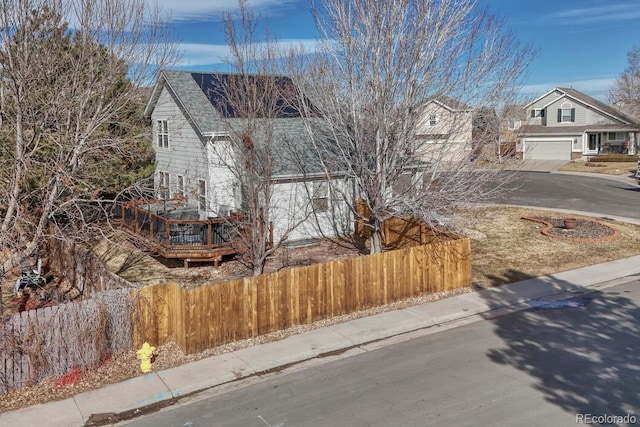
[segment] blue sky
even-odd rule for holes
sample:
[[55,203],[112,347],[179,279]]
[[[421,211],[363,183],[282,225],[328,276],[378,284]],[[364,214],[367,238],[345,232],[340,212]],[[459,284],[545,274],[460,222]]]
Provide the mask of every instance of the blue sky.
[[[627,66],[626,54],[635,46],[640,46],[640,0],[568,0],[561,2],[554,0],[477,0],[482,5],[486,5],[491,12],[507,19],[520,42],[530,44],[539,51],[529,69],[522,92],[530,95],[539,95],[557,86],[570,86],[603,100],[612,82]],[[220,70],[223,66],[220,59],[226,51],[223,30],[220,20],[221,13],[235,6],[235,0],[157,0],[164,11],[170,13],[172,23],[180,40],[184,54],[180,68],[192,70]],[[316,35],[307,0],[249,0],[249,4],[259,13],[269,19],[272,31],[279,41],[304,42],[311,46]]]

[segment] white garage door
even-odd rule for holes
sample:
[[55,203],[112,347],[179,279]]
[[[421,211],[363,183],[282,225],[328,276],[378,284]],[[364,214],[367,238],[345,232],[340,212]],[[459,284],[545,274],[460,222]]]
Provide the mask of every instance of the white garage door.
[[558,140],[554,141],[526,141],[526,148],[525,159],[538,160],[571,160],[571,140]]

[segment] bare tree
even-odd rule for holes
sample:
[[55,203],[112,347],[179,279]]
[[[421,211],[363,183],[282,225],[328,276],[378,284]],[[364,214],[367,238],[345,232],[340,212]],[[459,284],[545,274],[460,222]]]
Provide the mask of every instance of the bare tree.
[[0,250],[3,254],[0,276],[42,248],[47,237],[79,239],[107,216],[103,194],[109,177],[119,174],[109,167],[125,164],[119,160],[135,151],[149,136],[149,129],[133,118],[144,95],[141,88],[152,81],[159,67],[175,57],[175,47],[157,9],[149,8],[144,0],[0,0],[0,48],[2,120],[1,134],[8,147],[2,152],[2,193],[0,197]]
[[[231,173],[240,190],[240,216],[234,218],[245,264],[257,275],[262,273],[267,259],[308,216],[307,209],[308,203],[298,196],[299,192],[294,188],[286,195],[287,201],[283,203],[281,191],[276,192],[276,179],[284,175],[300,175],[295,153],[295,141],[291,140],[291,125],[296,120],[301,122],[299,109],[295,105],[297,93],[290,79],[280,74],[281,56],[276,41],[267,30],[258,37],[258,26],[259,20],[244,0],[239,0],[237,16],[229,12],[224,16],[225,34],[230,50],[230,57],[226,60],[233,72],[229,74],[218,74],[213,76],[222,93],[208,95],[219,101],[218,109],[224,111],[224,121],[229,137],[216,145],[216,152]],[[272,221],[286,225],[273,240]],[[233,184],[227,183],[226,187],[231,188]]]
[[[388,218],[410,214],[434,224],[454,227],[455,210],[495,193],[508,178],[493,168],[480,169],[483,158],[470,159],[474,153],[482,153],[484,145],[496,150],[495,132],[478,132],[467,154],[455,142],[460,132],[472,125],[469,113],[473,106],[496,110],[514,96],[519,77],[532,57],[531,49],[519,45],[503,21],[478,8],[474,0],[318,0],[311,3],[317,27],[322,36],[319,53],[308,56],[304,62],[295,54],[296,74],[331,133],[335,145],[317,144],[325,168],[342,168],[355,184],[356,195],[364,199],[369,209],[368,225],[371,230],[371,253],[380,252],[383,247],[382,224]],[[429,119],[426,107],[431,100],[458,102],[451,119],[435,140],[419,131]],[[352,202],[353,214],[358,215]]]
[[628,66],[615,81],[610,89],[608,96],[608,101],[622,109],[621,110],[640,121],[640,47],[634,47],[627,55]]

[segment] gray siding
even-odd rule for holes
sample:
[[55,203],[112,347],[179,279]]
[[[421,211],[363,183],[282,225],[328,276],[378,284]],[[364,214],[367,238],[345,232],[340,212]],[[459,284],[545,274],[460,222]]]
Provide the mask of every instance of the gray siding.
[[[526,112],[529,124],[536,125],[544,125],[552,127],[560,126],[580,126],[595,125],[622,124],[622,122],[611,118],[576,100],[568,97],[558,91],[554,91],[538,100],[529,106]],[[572,122],[558,122],[558,109],[562,108],[563,104],[571,108],[575,108],[575,120]],[[532,110],[545,108],[546,105],[545,119],[535,119],[531,117]]]
[[559,91],[555,90],[542,98],[538,100],[529,106],[529,112],[528,117],[530,117],[530,110],[532,109],[539,108],[543,108],[548,104],[553,101],[557,99],[562,95]]
[[[583,105],[579,104],[574,100],[563,97],[550,104],[547,108],[547,126],[568,126],[587,125],[587,112]],[[575,120],[572,122],[558,122],[558,109],[562,108],[569,108],[574,109],[575,113],[574,115]]]
[[596,124],[623,124],[621,121],[613,119],[607,116],[605,116],[598,112],[592,109],[587,109],[587,124],[593,125]]
[[[157,172],[166,172],[170,173],[171,196],[175,195],[178,174],[184,176],[185,192],[189,195],[197,195],[198,180],[203,179],[208,182],[209,178],[207,163],[207,154],[202,142],[193,128],[189,123],[165,87],[161,93],[151,116],[154,128],[153,132],[154,138],[154,149],[156,153],[156,167],[155,184],[157,189],[158,181]],[[168,120],[169,148],[158,147],[156,136],[157,130],[155,124],[157,120]]]

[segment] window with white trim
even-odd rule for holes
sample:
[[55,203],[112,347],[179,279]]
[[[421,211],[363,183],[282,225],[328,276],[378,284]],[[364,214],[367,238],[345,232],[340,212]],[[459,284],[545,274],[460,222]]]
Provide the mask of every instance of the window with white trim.
[[514,130],[519,129],[521,124],[521,120],[512,119],[508,119],[508,129],[510,130]]
[[544,118],[545,116],[545,110],[540,108],[534,108],[532,111],[532,118]]
[[184,176],[180,175],[177,175],[176,190],[176,195],[179,196],[184,196]]
[[608,135],[608,140],[611,141],[624,141],[625,139],[625,133],[623,132],[609,132]]
[[199,209],[205,211],[207,210],[207,201],[206,188],[206,184],[205,180],[198,180],[198,193]]
[[565,102],[561,106],[558,110],[558,115],[557,119],[558,123],[566,123],[575,121],[575,108],[572,108],[571,103]]
[[169,146],[168,120],[157,120],[156,123],[157,146],[161,148],[168,148]]
[[326,182],[322,181],[323,182],[314,182],[312,185],[313,194],[312,195],[312,207],[315,213],[326,212],[329,210],[328,186]]
[[436,127],[439,121],[439,117],[438,115],[434,113],[435,114],[429,114],[428,119],[428,123],[427,123],[429,127]]
[[170,174],[166,172],[158,172],[158,199],[170,199]]
[[241,186],[239,182],[235,181],[234,181],[232,185],[232,196],[235,204],[237,205],[240,203],[241,197]]

